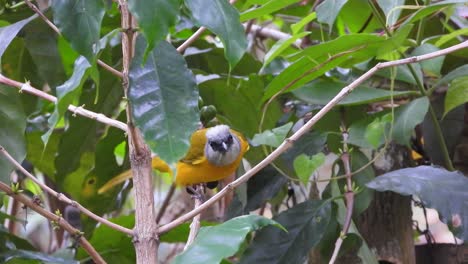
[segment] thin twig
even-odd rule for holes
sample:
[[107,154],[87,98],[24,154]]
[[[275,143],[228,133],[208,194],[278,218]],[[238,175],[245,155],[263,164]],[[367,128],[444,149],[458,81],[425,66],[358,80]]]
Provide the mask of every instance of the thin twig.
[[319,120],[358,86],[374,74],[381,69],[406,64],[422,61],[445,55],[468,47],[468,40],[461,43],[445,49],[422,55],[399,60],[382,63],[379,63],[369,70],[343,89],[332,99],[303,126],[289,138],[285,140],[282,144],[267,157],[236,180],[228,185],[215,195],[206,201],[199,207],[191,211],[169,223],[159,228],[159,233],[164,233],[185,222],[201,212],[205,210],[229,192],[235,189],[236,187],[245,182],[258,172],[269,164],[284,152],[292,146],[292,144],[310,130]]
[[159,223],[167,208],[171,199],[175,192],[176,186],[174,182],[173,184],[171,184],[170,188],[158,212],[156,219],[156,223]]
[[40,181],[20,165],[8,152],[4,147],[0,145],[0,152],[15,168],[19,170],[45,191],[50,194],[54,196],[59,200],[68,204],[78,209],[86,215],[95,220],[103,224],[108,226],[113,229],[132,236],[133,232],[132,230],[121,226],[99,216],[93,213],[86,208],[82,206],[82,205],[75,201],[70,199],[63,194],[57,192],[51,188]]
[[346,213],[344,221],[342,230],[340,234],[335,243],[335,247],[331,258],[328,264],[334,264],[338,256],[338,254],[351,224],[352,215],[353,211],[354,203],[354,193],[352,183],[352,178],[350,162],[350,156],[347,142],[349,137],[349,134],[346,127],[344,123],[344,119],[342,117],[342,126],[343,148],[343,152],[341,158],[344,167],[346,178],[346,190],[344,195],[346,203]]
[[[68,110],[73,113],[86,117],[111,126],[115,127],[124,131],[127,131],[127,125],[124,123],[114,119],[106,117],[104,114],[94,112],[87,110],[82,107],[78,107],[73,105],[69,105]],[[10,86],[15,87],[20,89],[20,92],[26,92],[33,95],[54,103],[57,103],[57,98],[51,95],[33,87],[27,82],[25,83],[18,82],[14,80],[8,78],[0,74],[0,83]]]
[[[199,214],[195,216],[194,215],[192,222],[190,226],[190,230],[188,238],[185,246],[184,249],[185,250],[192,244],[196,237],[199,231],[200,227],[200,223],[201,215]],[[200,185],[197,185],[195,190],[199,192],[200,193],[194,194],[194,200],[195,198],[194,204],[194,208],[198,208],[203,202],[204,192],[204,187],[202,184],[198,184]]]
[[80,230],[76,229],[72,226],[63,218],[59,215],[53,213],[45,209],[25,195],[13,192],[13,191],[9,186],[2,182],[0,182],[0,190],[5,193],[13,199],[22,203],[29,208],[48,219],[51,222],[55,223],[68,232],[73,236],[77,238],[80,246],[88,253],[95,263],[106,263],[105,261],[84,236],[81,234]]
[[[42,18],[49,27],[59,35],[62,35],[60,31],[57,26],[46,17],[39,8],[35,5],[29,0],[25,0],[26,4],[37,14]],[[114,75],[122,79],[123,75],[120,71],[119,71],[113,68],[109,65],[102,61],[98,59],[97,64],[101,66],[105,69],[112,73]]]

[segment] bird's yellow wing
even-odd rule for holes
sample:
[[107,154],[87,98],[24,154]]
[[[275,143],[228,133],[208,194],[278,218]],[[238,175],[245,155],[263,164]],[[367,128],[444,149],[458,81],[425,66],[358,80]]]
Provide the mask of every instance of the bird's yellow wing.
[[201,163],[206,160],[206,158],[204,152],[206,141],[206,133],[207,129],[202,129],[193,133],[193,134],[190,141],[190,147],[186,155],[179,161],[181,162],[191,164],[197,164]]

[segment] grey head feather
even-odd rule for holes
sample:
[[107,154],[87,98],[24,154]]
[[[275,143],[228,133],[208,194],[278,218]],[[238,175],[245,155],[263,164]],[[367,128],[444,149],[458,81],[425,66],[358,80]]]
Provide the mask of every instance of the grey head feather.
[[238,157],[240,153],[241,145],[239,139],[235,134],[231,133],[229,127],[226,125],[219,125],[208,129],[206,133],[207,142],[205,146],[205,155],[208,161],[215,166],[225,166],[233,163]]

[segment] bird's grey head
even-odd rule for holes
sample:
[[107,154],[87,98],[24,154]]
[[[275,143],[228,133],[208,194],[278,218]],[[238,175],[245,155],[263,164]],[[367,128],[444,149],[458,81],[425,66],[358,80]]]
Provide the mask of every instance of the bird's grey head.
[[229,127],[225,125],[219,125],[214,127],[209,128],[206,133],[207,142],[205,148],[205,155],[210,163],[216,166],[225,166],[230,164],[234,162],[238,157],[240,153],[240,145],[239,138],[235,134],[231,133]]

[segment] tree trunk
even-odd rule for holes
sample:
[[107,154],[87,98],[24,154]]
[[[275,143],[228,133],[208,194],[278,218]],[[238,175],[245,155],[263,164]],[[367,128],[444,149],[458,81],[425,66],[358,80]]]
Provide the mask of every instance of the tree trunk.
[[[375,192],[375,196],[368,209],[359,216],[356,220],[356,224],[361,234],[365,239],[372,251],[376,253],[377,257],[380,262],[389,263],[414,264],[415,258],[412,223],[411,197],[407,196],[402,196],[392,192]],[[388,149],[382,157],[373,164],[377,175],[409,166],[409,156],[406,148],[394,144],[390,144]]]

